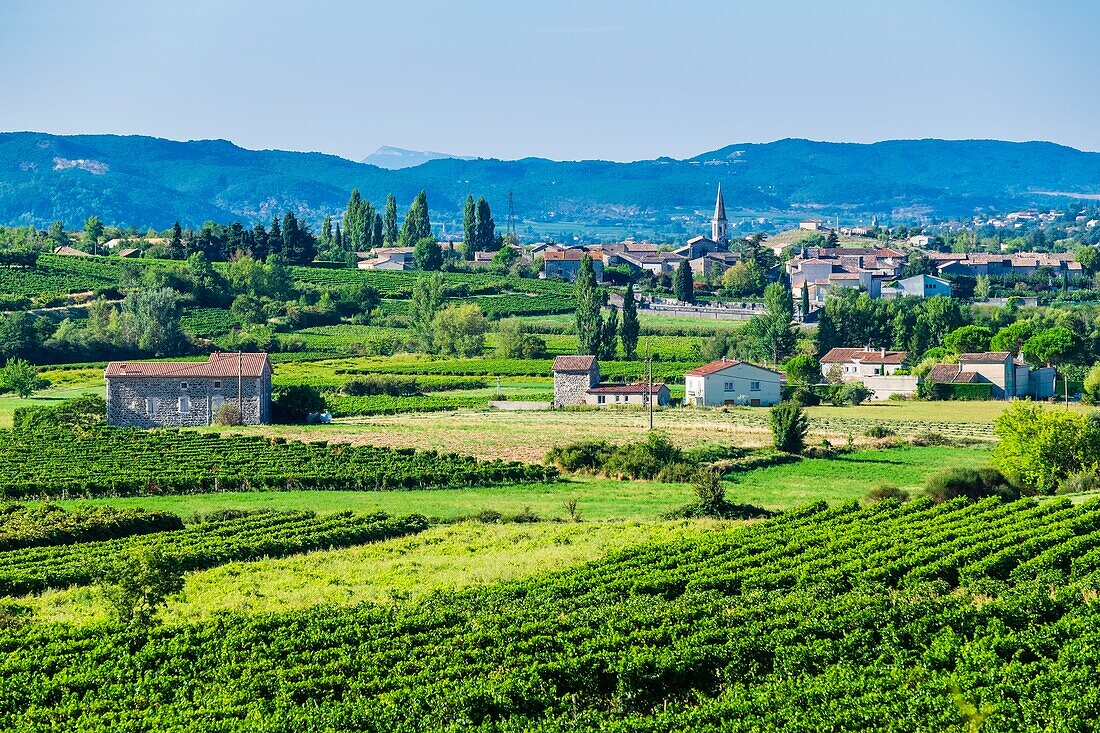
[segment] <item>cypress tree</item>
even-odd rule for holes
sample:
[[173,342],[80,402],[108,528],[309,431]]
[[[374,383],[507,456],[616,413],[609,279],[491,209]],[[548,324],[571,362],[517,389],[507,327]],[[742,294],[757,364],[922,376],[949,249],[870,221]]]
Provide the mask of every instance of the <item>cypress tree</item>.
[[808,285],[804,281],[801,291],[801,301],[800,303],[803,320],[809,315],[809,302]]
[[479,198],[476,205],[476,221],[475,226],[478,251],[492,251],[496,249],[495,224],[492,217],[489,205],[484,198]]
[[473,198],[470,194],[465,202],[463,218],[464,256],[466,260],[472,260],[477,249],[477,237],[475,203]]
[[622,315],[622,321],[620,329],[620,338],[626,359],[631,360],[636,359],[640,327],[637,311],[637,306],[632,283],[628,283],[623,302]]
[[384,228],[382,216],[376,211],[374,215],[373,224],[373,241],[377,244],[374,246],[384,246],[385,242],[384,235]]
[[385,207],[385,212],[383,221],[384,227],[384,236],[383,241],[386,246],[394,246],[398,240],[397,217],[397,208],[395,196],[391,193],[387,195]]
[[268,257],[272,254],[281,254],[283,251],[283,242],[280,224],[277,217],[273,217],[268,237]]
[[169,244],[170,256],[173,259],[183,259],[184,251],[182,240],[182,229],[180,224],[177,219],[173,226]]
[[252,233],[253,247],[252,254],[255,259],[260,260],[265,260],[270,251],[269,240],[269,236],[262,222],[258,222],[255,226]]
[[321,229],[320,242],[325,248],[329,248],[332,244],[332,223],[331,216],[326,215],[323,220]]
[[580,270],[575,284],[576,312],[576,326],[580,354],[598,356],[600,352],[600,345],[602,333],[601,299],[591,258],[586,253],[581,260]]
[[694,289],[692,273],[688,260],[684,259],[680,263],[675,272],[674,281],[674,292],[676,299],[686,303],[694,303]]

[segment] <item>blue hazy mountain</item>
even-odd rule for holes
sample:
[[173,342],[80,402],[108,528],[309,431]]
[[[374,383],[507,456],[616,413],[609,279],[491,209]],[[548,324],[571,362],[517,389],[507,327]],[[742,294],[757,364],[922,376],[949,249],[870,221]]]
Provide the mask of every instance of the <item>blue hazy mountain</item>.
[[289,209],[309,221],[341,211],[353,186],[377,205],[392,191],[403,208],[424,188],[432,211],[443,219],[459,216],[466,195],[485,196],[502,220],[508,192],[513,191],[517,211],[522,218],[594,222],[642,216],[659,218],[708,208],[720,180],[728,209],[767,212],[822,207],[829,212],[928,212],[941,216],[964,216],[981,209],[1055,204],[1060,199],[1041,192],[1100,194],[1100,155],[1045,142],[902,140],[868,144],[830,143],[787,138],[773,143],[732,145],[685,160],[666,158],[635,162],[466,159],[442,158],[395,170],[319,153],[244,149],[224,140],[173,141],[143,136],[87,135],[68,136],[23,132],[0,134],[0,223],[46,225],[57,219],[72,227],[95,213],[106,222],[163,228],[177,220],[194,227],[206,220],[252,222]]
[[466,156],[460,156],[430,151],[418,151],[383,145],[361,161],[365,163],[389,170],[396,170],[418,166],[431,160],[446,159],[472,160],[473,158]]

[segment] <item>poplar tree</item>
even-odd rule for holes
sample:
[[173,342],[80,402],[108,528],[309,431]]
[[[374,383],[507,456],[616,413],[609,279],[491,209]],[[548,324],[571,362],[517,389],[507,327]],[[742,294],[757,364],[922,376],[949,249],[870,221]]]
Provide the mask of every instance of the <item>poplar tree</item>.
[[637,350],[640,328],[637,311],[637,306],[632,283],[628,283],[626,291],[624,295],[622,313],[622,321],[620,329],[620,338],[626,360],[634,360],[637,355]]
[[675,272],[674,281],[674,292],[676,299],[686,303],[694,303],[694,287],[692,273],[690,265],[687,259],[683,259],[680,263]]
[[374,246],[380,247],[385,245],[383,220],[381,215],[375,210],[373,221],[373,232],[372,241],[374,242]]
[[600,345],[603,329],[601,311],[602,303],[592,261],[589,255],[585,254],[581,261],[580,269],[575,286],[576,310],[576,326],[580,354],[598,356],[600,352]]
[[422,239],[431,237],[432,233],[426,196],[426,192],[422,190],[416,197],[410,207],[403,224],[400,239],[402,246],[413,246]]
[[488,202],[483,197],[478,199],[476,206],[476,222],[475,226],[478,251],[491,251],[495,250],[495,224],[493,220]]
[[323,220],[321,229],[320,242],[325,248],[330,248],[333,242],[332,235],[332,223],[331,216],[326,215]]
[[608,316],[602,327],[599,348],[599,359],[611,361],[615,359],[617,348],[617,334],[619,327],[619,321],[618,312],[615,308],[611,308]]
[[472,260],[477,249],[477,237],[475,203],[473,198],[470,194],[466,200],[464,208],[463,221],[464,254],[465,260]]
[[397,216],[397,206],[395,196],[391,193],[387,195],[385,207],[384,220],[384,236],[383,241],[386,246],[394,246],[398,239]]
[[363,218],[363,203],[358,188],[352,191],[343,216],[343,227],[344,235],[349,247],[355,251],[365,247],[365,222]]

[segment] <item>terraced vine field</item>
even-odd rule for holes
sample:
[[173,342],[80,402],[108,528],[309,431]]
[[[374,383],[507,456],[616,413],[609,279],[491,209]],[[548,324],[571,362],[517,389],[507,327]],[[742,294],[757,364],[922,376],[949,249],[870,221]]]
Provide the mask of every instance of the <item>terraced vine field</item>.
[[633,549],[568,571],[390,606],[325,607],[280,615],[232,616],[154,631],[135,653],[128,633],[52,626],[0,632],[0,678],[12,680],[0,701],[0,726],[92,730],[128,728],[191,730],[318,729],[357,731],[502,731],[841,730],[972,731],[1091,730],[1100,701],[1094,673],[1100,661],[1100,606],[1096,602],[1100,548],[1100,505],[1045,502],[956,501],[944,504],[887,502],[871,507],[813,505],[761,523]]
[[85,433],[0,431],[0,495],[7,498],[87,496],[245,490],[315,489],[389,490],[419,488],[446,488],[505,483],[546,481],[557,475],[553,469],[515,462],[481,461],[455,454],[322,443],[307,443],[255,436],[228,436],[185,430],[154,430],[103,428]]

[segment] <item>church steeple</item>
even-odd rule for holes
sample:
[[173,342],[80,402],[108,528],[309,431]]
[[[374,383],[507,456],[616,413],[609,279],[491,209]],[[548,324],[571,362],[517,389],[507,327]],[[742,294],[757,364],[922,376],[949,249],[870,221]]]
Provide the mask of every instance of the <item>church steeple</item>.
[[712,240],[719,244],[720,247],[724,248],[728,247],[728,222],[726,218],[724,203],[720,182],[718,185],[714,215],[712,219]]

